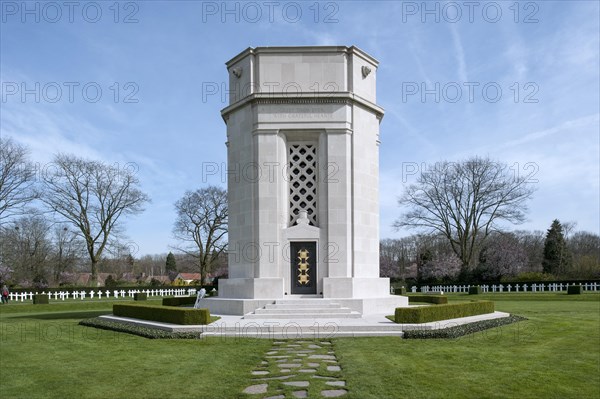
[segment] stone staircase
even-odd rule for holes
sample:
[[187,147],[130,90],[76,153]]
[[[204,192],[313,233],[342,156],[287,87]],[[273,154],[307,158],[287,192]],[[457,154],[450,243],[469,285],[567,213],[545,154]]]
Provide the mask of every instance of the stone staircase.
[[360,313],[343,306],[333,300],[318,298],[303,298],[301,299],[292,299],[276,300],[275,303],[267,305],[265,307],[257,309],[254,312],[244,315],[243,319],[338,319],[359,318],[363,317]]

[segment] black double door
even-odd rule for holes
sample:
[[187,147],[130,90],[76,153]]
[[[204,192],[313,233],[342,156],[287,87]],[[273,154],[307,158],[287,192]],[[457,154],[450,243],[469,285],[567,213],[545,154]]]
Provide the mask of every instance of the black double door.
[[291,242],[290,249],[291,247],[291,281],[292,285],[291,290],[291,294],[302,295],[316,294],[317,288],[317,269],[316,242]]

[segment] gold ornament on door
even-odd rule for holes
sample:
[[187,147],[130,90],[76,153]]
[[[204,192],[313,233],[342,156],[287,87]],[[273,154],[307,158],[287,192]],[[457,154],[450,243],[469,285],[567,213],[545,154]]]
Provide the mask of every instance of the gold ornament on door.
[[309,257],[309,253],[306,249],[302,249],[298,251],[298,283],[301,285],[305,285],[309,284],[310,280],[309,269],[310,267],[308,261]]

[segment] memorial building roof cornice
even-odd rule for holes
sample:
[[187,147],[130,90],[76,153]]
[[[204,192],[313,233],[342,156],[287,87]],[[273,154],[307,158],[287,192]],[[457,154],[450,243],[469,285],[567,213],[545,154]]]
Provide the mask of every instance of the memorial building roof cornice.
[[226,121],[229,114],[242,107],[252,104],[269,104],[276,105],[299,104],[338,104],[359,105],[375,113],[378,119],[382,119],[384,114],[383,108],[351,92],[332,92],[288,93],[279,92],[281,93],[254,93],[247,96],[235,103],[228,106],[221,111],[222,118]]

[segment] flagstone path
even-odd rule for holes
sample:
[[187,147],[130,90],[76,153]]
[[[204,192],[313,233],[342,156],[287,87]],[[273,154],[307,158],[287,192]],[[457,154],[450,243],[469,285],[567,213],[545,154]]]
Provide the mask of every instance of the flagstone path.
[[342,397],[347,394],[346,383],[342,375],[342,370],[335,355],[332,343],[326,340],[291,340],[287,341],[274,341],[273,346],[264,356],[262,360],[251,373],[253,378],[253,384],[247,387],[243,391],[250,398],[267,399],[306,398],[327,398]]

